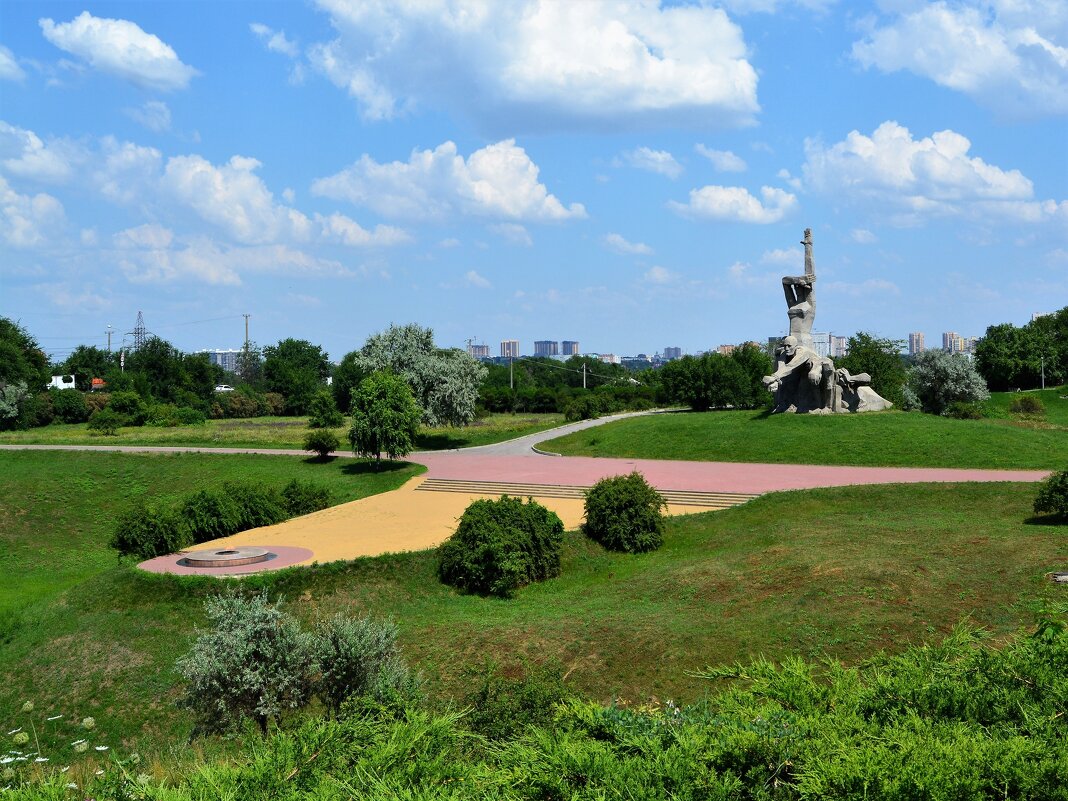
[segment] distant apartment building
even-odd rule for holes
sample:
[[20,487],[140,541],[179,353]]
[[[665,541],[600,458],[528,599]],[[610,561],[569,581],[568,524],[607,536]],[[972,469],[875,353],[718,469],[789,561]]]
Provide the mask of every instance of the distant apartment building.
[[913,332],[909,334],[908,341],[908,351],[910,355],[915,355],[924,351],[925,349],[925,337],[923,332]]
[[469,347],[469,354],[475,358],[490,358],[490,349],[488,345],[482,344],[471,344]]
[[566,340],[561,342],[561,354],[567,356],[576,355],[580,355],[580,343],[577,341],[570,341]]
[[844,336],[836,336],[832,335],[830,338],[830,354],[832,358],[840,358],[848,355],[848,337]]
[[613,354],[600,354],[599,358],[603,363],[610,364],[621,364],[621,357],[617,355]]
[[220,366],[225,372],[236,373],[238,370],[238,365],[243,349],[227,349],[225,350],[202,350],[197,352],[207,354],[211,364]]
[[737,346],[730,344],[725,344],[717,347],[716,352],[721,355],[726,356],[730,356],[735,350]]
[[540,340],[534,342],[534,355],[546,357],[559,355],[559,345],[557,341]]
[[666,360],[670,360],[679,359],[683,355],[681,347],[667,347],[664,349],[663,358]]
[[942,346],[944,351],[951,353],[963,353],[965,350],[965,339],[955,332],[944,332],[942,335]]
[[832,335],[828,332],[812,332],[811,335],[813,344],[813,348],[820,357],[831,357],[831,341]]
[[510,339],[508,340],[502,340],[500,344],[500,356],[506,358],[518,358],[520,354],[519,341],[515,339]]
[[767,337],[766,351],[769,357],[773,360],[775,359],[775,355],[782,338],[781,336]]

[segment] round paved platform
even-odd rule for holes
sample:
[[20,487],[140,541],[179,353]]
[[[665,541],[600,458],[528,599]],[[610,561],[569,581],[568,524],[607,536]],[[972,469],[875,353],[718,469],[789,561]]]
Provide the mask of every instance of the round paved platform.
[[[278,545],[265,546],[259,545],[245,545],[239,550],[248,551],[264,550],[273,556],[261,561],[206,567],[195,567],[182,563],[195,551],[182,552],[154,558],[141,563],[137,566],[149,572],[183,575],[228,576],[248,574],[268,570],[279,569],[310,561],[314,555],[313,551],[307,548]],[[205,549],[208,553],[224,549],[209,548]],[[251,529],[249,533],[260,529]],[[194,553],[205,553],[199,550]],[[232,561],[244,561],[240,559]]]

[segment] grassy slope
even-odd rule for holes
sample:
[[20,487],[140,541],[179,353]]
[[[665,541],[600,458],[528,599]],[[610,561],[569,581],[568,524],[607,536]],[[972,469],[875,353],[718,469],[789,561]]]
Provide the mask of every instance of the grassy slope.
[[380,473],[364,461],[338,460],[322,463],[298,457],[180,454],[168,455],[73,452],[55,453],[26,451],[0,453],[0,571],[0,613],[55,594],[93,574],[114,567],[117,556],[106,546],[115,518],[135,502],[147,498],[175,499],[193,490],[230,481],[260,481],[280,488],[292,479],[311,480],[331,488],[335,502],[340,503],[395,488],[423,468],[405,463],[386,464]]
[[[84,424],[56,424],[26,431],[0,432],[0,444],[164,445],[169,446],[301,449],[307,430],[307,417],[263,417],[259,418],[207,421],[205,425],[167,428],[145,427],[121,429],[116,436],[108,437],[91,434]],[[563,416],[558,414],[531,414],[493,414],[462,428],[446,427],[422,430],[416,443],[416,448],[428,450],[468,447],[493,443],[554,427],[563,423]],[[333,430],[344,448],[348,448],[348,427],[344,426]]]
[[[562,577],[524,590],[512,602],[458,595],[436,582],[434,554],[423,552],[285,572],[243,583],[267,582],[308,620],[340,610],[391,616],[398,622],[409,658],[426,676],[430,692],[439,697],[458,692],[474,680],[464,672],[485,658],[559,660],[570,672],[569,682],[597,699],[693,698],[707,686],[685,675],[686,670],[763,653],[771,657],[828,652],[852,660],[949,628],[965,615],[1003,635],[1031,617],[1017,602],[1057,591],[1043,576],[1048,571],[1068,567],[1063,528],[1026,524],[1034,488],[1023,484],[858,487],[772,495],[729,511],[672,519],[663,550],[639,557],[609,554],[574,533],[568,535]],[[12,710],[29,697],[50,714],[94,715],[105,743],[150,751],[186,736],[188,722],[171,704],[178,692],[173,661],[188,648],[205,594],[216,591],[219,581],[146,575],[125,566],[112,566],[24,609],[0,654],[0,710]],[[84,482],[44,482],[35,501],[77,515],[96,504],[102,478],[152,457],[115,456],[113,465],[91,459],[76,468]],[[16,513],[3,526],[16,544],[39,540],[42,523]],[[106,526],[94,525],[75,536],[100,553]],[[62,558],[61,551],[42,551],[37,562],[43,571]],[[43,462],[68,458],[66,454],[32,454]],[[2,454],[0,460],[10,468],[23,454]],[[174,487],[183,480],[174,472],[166,482]]]
[[1036,422],[1008,415],[1008,400],[996,399],[995,404],[1004,404],[1006,419],[958,420],[915,413],[889,413],[833,416],[765,415],[749,411],[668,414],[633,418],[550,440],[539,447],[567,455],[773,463],[803,462],[815,464],[1057,469],[1068,469],[1068,401],[1047,390],[1045,399],[1047,419]]

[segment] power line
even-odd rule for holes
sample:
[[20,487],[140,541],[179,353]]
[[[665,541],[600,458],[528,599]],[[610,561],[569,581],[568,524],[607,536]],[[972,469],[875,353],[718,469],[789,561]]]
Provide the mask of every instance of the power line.
[[[570,368],[545,361],[537,361],[524,357],[515,357],[516,361],[526,362],[551,368],[575,373],[581,375],[584,371],[574,368]],[[603,378],[610,381],[621,381],[628,380],[623,377],[617,376],[611,376],[600,374],[587,370],[585,375]]]

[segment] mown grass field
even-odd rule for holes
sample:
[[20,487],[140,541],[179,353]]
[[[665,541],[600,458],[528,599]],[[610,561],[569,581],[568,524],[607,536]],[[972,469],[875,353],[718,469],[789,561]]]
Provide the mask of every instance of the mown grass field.
[[[300,449],[307,431],[308,417],[262,417],[243,419],[210,420],[202,425],[167,427],[124,427],[114,436],[104,436],[90,433],[84,424],[56,424],[24,431],[0,432],[0,444],[150,445],[171,446]],[[495,414],[474,421],[467,427],[446,427],[422,429],[416,442],[416,449],[431,450],[469,447],[490,444],[540,431],[563,424],[563,416],[558,414],[524,413],[520,414]],[[348,424],[333,430],[340,440],[342,449],[348,449]]]
[[[459,595],[438,583],[433,552],[403,554],[262,575],[239,583],[244,588],[266,587],[305,621],[338,612],[390,616],[397,622],[409,661],[423,673],[432,701],[442,704],[473,686],[487,658],[512,666],[521,660],[556,661],[568,672],[568,683],[593,699],[695,699],[709,688],[685,671],[763,654],[771,658],[828,653],[850,661],[947,632],[965,616],[1002,636],[1033,620],[1029,601],[1064,597],[1045,574],[1068,568],[1068,545],[1063,528],[1030,519],[1034,486],[1014,484],[857,487],[775,494],[727,511],[670,519],[663,549],[643,556],[609,554],[574,532],[567,534],[562,577],[524,589],[511,601]],[[42,716],[62,714],[65,721],[91,715],[98,721],[94,742],[151,755],[187,739],[191,721],[173,705],[180,692],[173,661],[188,649],[206,596],[229,584],[225,581],[147,575],[116,561],[105,546],[111,518],[135,495],[178,493],[223,475],[283,482],[307,469],[365,494],[403,480],[413,469],[405,466],[385,475],[347,475],[339,461],[322,466],[278,457],[166,456],[50,453],[1,453],[0,475],[0,494],[5,561],[5,580],[26,571],[32,576],[6,598],[18,602],[0,633],[0,726],[26,700],[33,700]],[[41,743],[63,749],[65,732],[57,722]]]
[[1068,393],[1064,389],[1033,393],[1042,397],[1047,413],[1040,418],[1009,413],[1012,395],[1000,394],[990,400],[995,419],[959,420],[918,413],[889,412],[857,415],[772,415],[751,411],[686,412],[631,418],[544,442],[538,447],[567,455],[739,462],[1020,469],[1068,469],[1068,400],[1059,396]]

